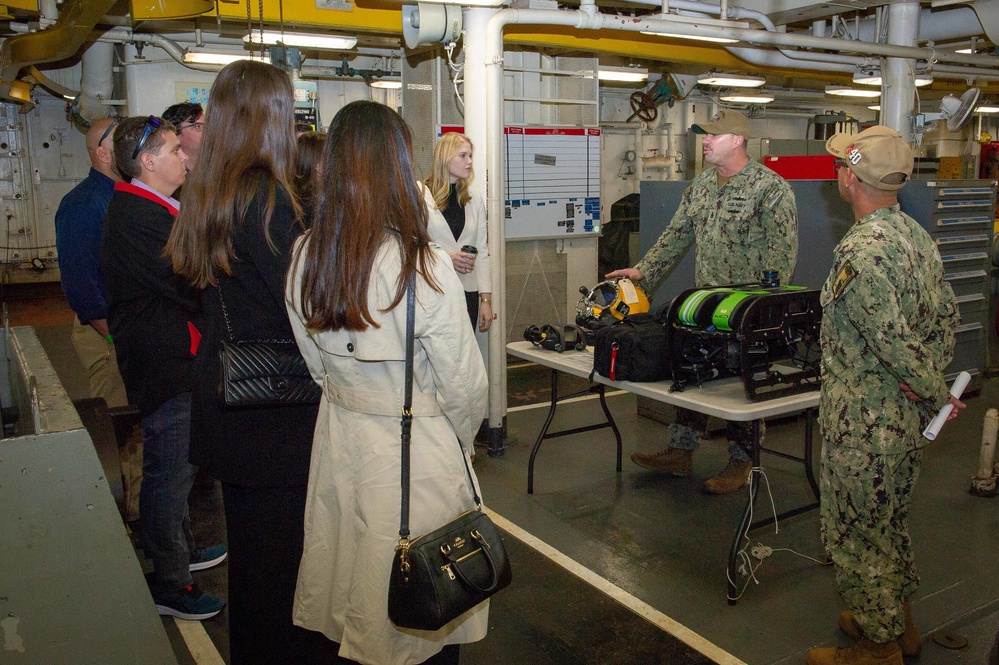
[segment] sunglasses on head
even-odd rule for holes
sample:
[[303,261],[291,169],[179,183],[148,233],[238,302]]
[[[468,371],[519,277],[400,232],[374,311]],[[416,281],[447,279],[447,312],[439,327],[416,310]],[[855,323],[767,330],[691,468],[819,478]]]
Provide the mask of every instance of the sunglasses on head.
[[156,132],[161,126],[162,122],[160,118],[150,115],[147,119],[145,127],[141,136],[136,145],[131,157],[133,160],[137,158],[149,136]]
[[98,147],[102,144],[104,140],[108,138],[111,133],[120,120],[120,117],[115,117],[102,134],[98,142]]

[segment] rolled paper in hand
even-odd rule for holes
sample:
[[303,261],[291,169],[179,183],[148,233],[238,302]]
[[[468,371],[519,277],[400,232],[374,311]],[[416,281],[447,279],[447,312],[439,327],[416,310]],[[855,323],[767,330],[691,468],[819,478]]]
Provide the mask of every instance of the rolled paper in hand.
[[[926,428],[923,433],[924,437],[930,441],[934,441],[943,425],[947,420],[954,406],[949,403],[942,407],[937,415]],[[962,371],[955,380],[950,391],[950,395],[959,400],[970,381],[971,376],[967,371]]]

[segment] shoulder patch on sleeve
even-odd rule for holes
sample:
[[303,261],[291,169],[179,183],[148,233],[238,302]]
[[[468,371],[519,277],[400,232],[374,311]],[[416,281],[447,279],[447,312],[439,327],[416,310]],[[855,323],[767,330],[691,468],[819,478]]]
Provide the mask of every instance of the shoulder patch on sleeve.
[[834,300],[838,300],[845,290],[847,286],[858,274],[848,259],[840,269],[836,276],[833,284],[832,293]]

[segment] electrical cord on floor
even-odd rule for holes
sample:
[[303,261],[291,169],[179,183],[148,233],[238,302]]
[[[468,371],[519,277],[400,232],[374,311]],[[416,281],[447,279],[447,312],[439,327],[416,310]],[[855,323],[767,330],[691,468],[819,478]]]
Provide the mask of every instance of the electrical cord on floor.
[[[738,601],[745,592],[751,582],[760,585],[755,573],[767,558],[776,552],[787,552],[824,566],[831,565],[831,561],[820,560],[789,548],[774,548],[759,542],[755,545],[751,544],[747,531],[743,536],[745,543],[736,555],[738,562],[737,571],[748,579],[735,597],[727,596],[729,601]],[[764,482],[774,518],[774,535],[779,534],[779,524],[775,504],[767,475],[762,466],[752,468],[747,484],[748,490],[751,494],[752,473],[758,473]],[[752,525],[755,508],[750,496],[750,510],[748,524]],[[726,576],[731,586],[736,587],[735,583],[726,567]],[[753,563],[754,558],[758,563]]]

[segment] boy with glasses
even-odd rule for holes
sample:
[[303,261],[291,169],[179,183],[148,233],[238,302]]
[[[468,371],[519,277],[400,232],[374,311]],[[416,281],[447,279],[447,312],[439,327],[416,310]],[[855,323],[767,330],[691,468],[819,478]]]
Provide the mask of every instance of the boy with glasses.
[[204,124],[204,115],[202,106],[198,103],[179,103],[169,107],[162,113],[162,119],[171,123],[174,127],[182,148],[187,157],[187,167],[188,171],[194,168],[198,160]]

